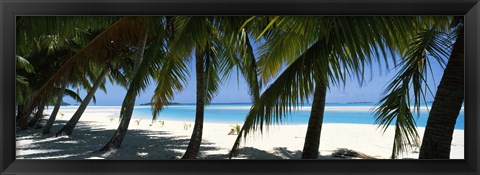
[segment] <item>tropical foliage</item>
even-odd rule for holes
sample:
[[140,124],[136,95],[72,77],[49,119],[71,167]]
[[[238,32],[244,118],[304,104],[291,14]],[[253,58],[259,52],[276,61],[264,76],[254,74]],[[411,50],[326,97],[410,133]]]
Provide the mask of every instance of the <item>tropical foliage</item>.
[[[152,120],[156,120],[164,107],[170,103],[177,92],[182,91],[187,84],[192,73],[188,66],[194,64],[196,77],[196,110],[194,127],[188,146],[182,159],[193,159],[198,157],[202,138],[205,105],[209,104],[219,91],[222,83],[233,76],[234,69],[247,82],[252,102],[252,106],[243,125],[234,127],[238,134],[230,154],[230,158],[237,154],[242,140],[255,131],[264,132],[270,125],[282,124],[291,113],[312,101],[311,111],[302,155],[303,159],[316,159],[318,155],[327,91],[333,87],[343,87],[352,79],[361,85],[365,84],[365,70],[377,65],[398,72],[386,87],[382,97],[374,110],[375,122],[384,132],[391,124],[396,128],[391,157],[396,159],[403,151],[420,146],[420,139],[416,127],[415,116],[419,115],[422,103],[426,103],[427,96],[435,96],[422,145],[420,158],[448,157],[453,127],[463,100],[463,61],[463,25],[461,17],[417,17],[411,16],[397,17],[275,16],[239,16],[233,17],[219,16],[93,17],[21,17],[17,18],[16,97],[18,126],[22,129],[35,125],[42,117],[44,106],[55,103],[54,109],[43,131],[44,135],[49,133],[65,95],[70,96],[82,104],[70,120],[56,135],[70,135],[91,100],[96,101],[95,94],[98,88],[106,92],[105,82],[109,81],[125,88],[127,92],[123,100],[119,118],[121,122],[112,137],[100,151],[108,151],[120,148],[128,129],[137,96],[153,84],[155,88],[151,101]],[[439,64],[446,68],[436,94],[431,93],[437,89],[428,85],[429,78],[433,77],[432,64]],[[79,89],[88,90],[87,95],[83,98],[78,94]],[[440,133],[445,140],[435,139],[434,135]],[[447,104],[448,98],[455,99],[453,104]],[[449,122],[442,123],[442,117],[447,118]],[[447,127],[448,131],[442,131],[441,127]],[[461,83],[461,88],[453,85]]]

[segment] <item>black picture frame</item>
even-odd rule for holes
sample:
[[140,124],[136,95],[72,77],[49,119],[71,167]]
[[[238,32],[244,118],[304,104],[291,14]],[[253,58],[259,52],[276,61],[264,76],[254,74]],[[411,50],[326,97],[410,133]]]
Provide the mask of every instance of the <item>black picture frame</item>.
[[[88,0],[0,0],[1,18],[0,77],[0,174],[321,174],[472,174],[479,174],[480,164],[479,128],[480,124],[478,119],[479,103],[479,85],[480,31],[480,3],[476,0],[321,0],[174,0],[162,0],[158,1],[142,0],[106,0],[102,1]],[[15,18],[19,15],[465,15],[465,94],[465,160],[459,160],[167,160],[129,161],[107,160],[15,160],[15,127],[14,123],[15,103],[15,31]]]

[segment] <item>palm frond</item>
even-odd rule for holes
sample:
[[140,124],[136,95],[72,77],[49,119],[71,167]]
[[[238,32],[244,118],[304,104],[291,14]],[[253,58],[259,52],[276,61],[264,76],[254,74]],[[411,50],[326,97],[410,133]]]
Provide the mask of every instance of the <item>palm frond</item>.
[[205,56],[204,60],[205,60],[204,66],[205,68],[204,72],[205,84],[205,104],[209,104],[213,98],[219,90],[219,86],[221,82],[221,76],[220,78],[219,73],[221,70],[220,65],[222,60],[227,60],[225,59],[219,59],[217,56],[219,55],[217,49],[220,47],[211,46],[216,44],[212,43],[208,45],[207,44],[207,49],[205,51]]
[[16,75],[16,103],[19,104],[25,104],[27,101],[29,93],[29,85],[28,80],[27,78],[20,75]]
[[115,53],[119,53],[119,49],[129,43],[135,43],[138,39],[144,28],[145,24],[145,18],[141,17],[123,17],[96,37],[74,55],[68,59],[66,63],[45,83],[44,83],[40,89],[35,92],[35,101],[50,97],[53,93],[49,90],[51,85],[60,81],[63,77],[66,71],[73,70],[79,70],[87,68],[89,64],[108,65],[110,60],[113,58]]
[[[392,154],[392,158],[396,158],[401,153],[408,150],[414,146],[419,137],[416,128],[414,114],[419,115],[422,101],[426,104],[426,95],[428,90],[432,94],[427,84],[428,70],[431,69],[429,57],[437,60],[439,64],[443,64],[451,45],[446,40],[445,36],[438,31],[437,24],[432,26],[428,29],[418,30],[409,45],[405,53],[404,58],[398,66],[399,71],[384,92],[385,96],[380,101],[380,106],[374,109],[375,113],[375,123],[385,131],[395,119],[395,133],[394,144]],[[413,97],[409,94],[413,91]]]
[[212,27],[206,17],[198,16],[192,17],[194,16],[179,16],[174,18],[175,30],[175,40],[171,42],[170,48],[173,54],[179,54],[173,57],[189,57],[195,47],[206,48],[206,44],[207,44],[211,34]]
[[51,51],[68,43],[66,39],[81,39],[79,34],[87,32],[90,29],[100,29],[110,25],[116,21],[121,17],[115,16],[99,16],[95,17],[89,16],[21,16],[16,18],[16,32],[17,54],[24,56],[29,53],[41,47],[40,45],[47,46]]
[[[167,27],[164,28],[164,37],[153,37],[159,39],[151,45],[157,49],[148,49],[146,55],[146,60],[152,57],[157,57],[152,55],[158,53],[158,50],[164,50],[162,53],[161,59],[154,60],[156,64],[151,64],[151,74],[156,82],[157,86],[154,91],[154,94],[151,99],[152,113],[152,120],[156,120],[160,111],[162,110],[164,106],[168,104],[173,98],[174,93],[183,90],[183,84],[186,84],[189,73],[186,65],[188,62],[187,54],[179,53],[172,54],[174,48],[176,53],[180,51],[171,46],[173,42],[178,42],[174,39],[178,38],[177,23],[179,23],[177,17],[167,17],[166,22]],[[183,48],[187,50],[189,48]]]
[[[328,60],[329,50],[325,42],[318,42],[311,47],[284,70],[279,76],[262,94],[259,99],[253,102],[253,105],[248,113],[243,126],[230,153],[230,157],[236,152],[240,145],[241,137],[246,138],[249,133],[258,130],[263,133],[263,127],[273,124],[281,124],[291,111],[291,110],[296,109],[303,104],[304,99],[309,99],[309,96],[314,92],[314,83],[326,83],[328,64]],[[317,68],[317,72],[313,70]]]
[[240,72],[247,83],[248,83],[250,96],[252,97],[252,101],[259,98],[261,84],[258,80],[258,69],[255,56],[253,49],[252,43],[250,42],[249,35],[247,27],[248,22],[253,20],[257,17],[218,17],[217,21],[218,21],[219,30],[217,38],[217,42],[224,47],[224,51],[222,52],[222,56],[226,59],[227,63],[223,66],[225,70],[224,73],[224,77],[228,77],[228,75],[236,66],[237,70],[237,80],[239,77],[238,71]]
[[82,102],[82,99],[78,93],[70,89],[65,89],[64,94],[64,95],[68,96],[72,98],[76,101],[80,103]]
[[34,67],[32,66],[28,60],[22,57],[17,55],[16,58],[16,68],[18,69],[22,69],[26,71],[28,73],[35,73]]
[[158,114],[168,102],[172,100],[174,96],[175,92],[182,91],[185,83],[186,85],[188,75],[189,75],[187,67],[184,61],[178,58],[176,59],[167,56],[167,57],[163,62],[162,60],[162,65],[155,75],[154,79],[155,79],[157,83],[157,87],[155,89],[154,94],[151,100],[153,110],[152,112],[153,116],[153,120],[157,119]]

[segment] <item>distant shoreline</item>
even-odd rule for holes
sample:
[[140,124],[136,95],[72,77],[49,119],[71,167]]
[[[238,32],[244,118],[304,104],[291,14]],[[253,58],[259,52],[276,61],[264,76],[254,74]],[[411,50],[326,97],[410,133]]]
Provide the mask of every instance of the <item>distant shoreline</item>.
[[[253,103],[249,102],[233,102],[229,103],[211,103],[207,105],[233,105],[235,104],[250,105]],[[344,104],[342,105],[349,104],[370,104],[374,105],[376,103],[374,102],[343,102],[341,103],[326,103],[327,105],[336,104]],[[184,103],[176,102],[172,102],[167,105],[194,105],[197,103]],[[142,103],[138,105],[135,106],[148,106],[152,104],[153,103]],[[121,106],[121,104],[117,104],[119,105],[88,105],[91,106]],[[79,104],[69,104],[63,105],[63,104],[60,106],[79,106]],[[299,104],[302,105],[311,105],[311,103],[302,103],[304,104]]]
[[[343,104],[341,105],[326,105],[325,110],[324,123],[355,123],[374,124],[374,117],[372,112],[373,106],[367,105]],[[245,119],[245,116],[249,111],[251,107],[249,104],[245,105],[234,105],[219,104],[215,105],[209,105],[205,106],[205,120],[218,122],[219,123],[227,122],[238,123],[243,123]],[[195,111],[195,105],[184,105],[174,105],[166,106],[160,115],[162,119],[179,120],[185,120],[194,121]],[[292,114],[287,117],[284,124],[290,125],[288,124],[308,123],[308,118],[311,107],[306,105],[299,108],[293,109]],[[105,112],[110,113],[114,116],[119,116],[121,106],[90,106],[85,110],[92,112]],[[144,119],[150,120],[152,116],[151,106],[135,106],[133,118]],[[424,112],[427,112],[427,107],[421,107],[422,117],[416,119],[417,123],[417,126],[425,126],[428,115]],[[78,106],[65,106],[60,108],[60,112],[69,113],[67,112],[74,113],[78,108]],[[463,107],[461,108],[462,112],[459,117],[459,121],[455,128],[458,129],[464,129],[464,120]],[[53,110],[53,107],[48,106],[47,110]]]
[[[328,105],[332,105],[337,104],[342,105],[359,104],[363,105],[370,104],[373,106],[375,106],[379,103],[377,102],[363,101],[353,101],[351,102],[328,102],[324,104]],[[250,105],[253,103],[249,102],[219,102],[217,103],[211,103],[208,105],[233,105],[237,104],[244,105]],[[171,102],[167,105],[194,105],[197,103],[191,102],[193,103],[187,102]],[[63,102],[61,106],[78,106],[81,104],[72,104],[64,102]],[[149,103],[141,103],[138,105],[135,106],[149,106],[151,105],[150,101]],[[91,106],[120,106],[123,104],[118,104],[116,105],[88,105]],[[427,101],[427,104],[431,105],[434,102],[432,101]],[[304,104],[299,104],[302,105],[311,105],[311,103],[302,103]],[[425,106],[424,105],[423,102],[421,105]]]

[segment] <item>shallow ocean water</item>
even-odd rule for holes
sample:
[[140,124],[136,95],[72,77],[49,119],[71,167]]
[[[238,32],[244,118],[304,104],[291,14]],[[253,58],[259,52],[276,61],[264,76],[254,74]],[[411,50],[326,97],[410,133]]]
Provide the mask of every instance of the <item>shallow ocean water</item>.
[[[327,104],[325,110],[324,119],[324,123],[342,123],[365,124],[374,124],[374,117],[373,112],[374,104],[365,104]],[[212,104],[207,106],[206,106],[204,115],[206,123],[217,123],[242,124],[252,104]],[[170,105],[165,107],[160,113],[157,120],[169,120],[189,122],[194,122],[195,114],[195,104],[181,104],[179,105]],[[308,124],[308,120],[310,112],[310,108],[309,104],[293,110],[285,119],[283,124]],[[134,118],[137,118],[149,120],[152,118],[152,111],[150,106],[136,106],[133,114]],[[416,121],[418,127],[425,127],[427,121],[428,115],[427,107],[423,106],[418,116],[414,114]],[[464,112],[462,108],[456,123],[455,129],[464,129]],[[429,104],[428,109],[431,108]]]

